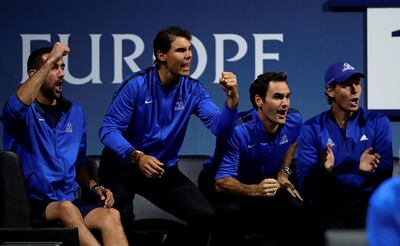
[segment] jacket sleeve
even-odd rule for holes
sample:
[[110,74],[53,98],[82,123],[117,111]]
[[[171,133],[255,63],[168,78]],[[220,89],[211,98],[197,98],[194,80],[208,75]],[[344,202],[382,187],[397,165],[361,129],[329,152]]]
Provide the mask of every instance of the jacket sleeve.
[[369,201],[367,216],[366,227],[368,245],[373,246],[378,246],[400,245],[400,235],[398,231],[398,222],[400,214],[398,208],[398,191],[400,178],[396,177],[385,182],[374,192]]
[[6,130],[11,133],[15,130],[17,130],[19,125],[25,121],[26,117],[26,113],[27,113],[30,106],[25,105],[22,101],[20,101],[16,95],[12,95],[6,102],[3,109],[3,122],[5,130]]
[[381,156],[380,163],[377,168],[375,174],[377,179],[374,185],[376,187],[386,179],[390,178],[392,176],[393,168],[393,160],[392,139],[392,135],[390,123],[387,117],[383,115],[379,115],[376,126],[376,140],[374,148],[375,152]]
[[101,142],[115,153],[122,158],[127,159],[134,148],[123,136],[123,133],[127,128],[129,124],[135,103],[135,96],[136,92],[134,87],[128,82],[119,92],[114,98],[103,120],[102,126],[99,131],[99,135]]
[[83,111],[82,109],[83,124],[82,129],[82,134],[81,141],[79,147],[77,159],[76,163],[76,167],[80,167],[87,164],[86,160],[87,146],[87,127],[86,122]]
[[212,100],[207,90],[200,86],[199,98],[199,102],[197,107],[195,113],[201,120],[206,127],[215,135],[222,138],[228,138],[236,124],[237,118],[238,109],[230,109],[225,102],[222,113]]
[[235,131],[231,137],[229,139],[222,154],[222,160],[217,170],[215,180],[227,177],[232,177],[236,178],[238,175],[238,166],[240,155],[240,142]]
[[7,124],[8,123],[12,124],[25,119],[25,115],[27,112],[29,108],[29,106],[24,104],[22,101],[20,101],[16,95],[12,95],[6,102],[3,109],[3,120],[5,120]]
[[305,195],[310,192],[310,190],[314,185],[322,168],[321,167],[317,146],[317,139],[310,125],[304,124],[301,130],[300,136],[298,140],[297,158],[296,165],[296,173],[299,187],[301,192]]

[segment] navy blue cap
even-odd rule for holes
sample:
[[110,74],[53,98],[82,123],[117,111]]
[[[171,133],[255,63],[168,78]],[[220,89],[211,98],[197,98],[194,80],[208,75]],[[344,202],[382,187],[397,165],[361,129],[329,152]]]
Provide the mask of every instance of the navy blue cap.
[[356,70],[353,66],[346,62],[339,62],[330,66],[327,70],[325,74],[325,84],[326,86],[333,83],[340,83],[344,82],[350,77],[354,75],[358,76],[360,78],[365,78],[366,76],[362,73]]

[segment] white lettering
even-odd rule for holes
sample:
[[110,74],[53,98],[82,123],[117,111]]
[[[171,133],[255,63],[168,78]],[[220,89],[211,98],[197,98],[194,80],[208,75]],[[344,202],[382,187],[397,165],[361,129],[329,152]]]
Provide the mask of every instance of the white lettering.
[[27,69],[27,61],[29,56],[31,52],[31,42],[34,41],[40,41],[38,40],[51,42],[51,38],[50,34],[21,34],[22,42],[22,79],[20,83],[24,83],[28,78]]
[[242,58],[246,53],[248,48],[247,43],[245,39],[239,35],[235,34],[214,34],[216,47],[215,45],[215,49],[216,55],[215,57],[216,67],[214,83],[219,83],[219,79],[221,74],[224,70],[224,41],[227,40],[235,41],[236,42],[238,46],[238,50],[235,56],[231,58],[227,59],[227,61],[236,61]]
[[283,42],[283,34],[253,34],[253,35],[255,39],[255,77],[264,72],[263,63],[264,60],[274,60],[279,61],[279,53],[264,53],[264,47],[263,45],[265,40],[277,40]]
[[124,60],[129,67],[132,71],[136,71],[140,70],[139,66],[133,60],[137,58],[142,54],[144,50],[144,43],[142,39],[138,36],[133,34],[113,34],[114,44],[114,75],[113,84],[117,83],[121,83],[123,79],[122,53],[123,49],[122,45],[124,40],[128,40],[133,42],[135,46],[135,49],[133,53],[127,56],[123,57]]
[[[137,71],[141,69],[135,61],[138,58],[143,54],[145,47],[143,39],[137,35],[133,34],[112,34],[114,45],[113,49],[114,53],[114,71],[113,84],[121,83],[123,79],[123,63],[124,61],[131,71]],[[248,45],[245,39],[241,36],[237,34],[213,34],[215,41],[215,75],[214,83],[219,83],[220,74],[225,70],[225,62],[234,62],[243,58],[247,53]],[[91,41],[91,70],[87,76],[79,78],[72,75],[68,65],[69,61],[69,56],[64,56],[65,68],[65,81],[75,85],[82,85],[90,82],[94,84],[102,84],[100,66],[100,43],[102,34],[89,34]],[[283,42],[283,33],[275,34],[253,34],[254,40],[255,78],[259,74],[263,73],[264,69],[263,64],[265,60],[272,60],[279,61],[279,53],[264,53],[264,41],[276,41]],[[23,72],[21,84],[28,78],[26,73],[27,67],[26,62],[31,51],[31,43],[34,41],[44,41],[51,42],[51,34],[21,34],[22,42],[22,64]],[[208,55],[205,47],[201,40],[192,35],[192,40],[193,50],[196,50],[197,65],[193,70],[191,77],[196,78],[200,78],[206,69],[208,61]],[[233,41],[238,47],[233,56],[229,58],[225,58],[225,49],[226,41]],[[130,45],[134,46],[134,50],[131,54],[123,55],[123,45],[127,45],[127,40]],[[59,41],[68,45],[70,34],[58,34]]]
[[204,71],[206,67],[207,63],[207,52],[204,45],[203,44],[198,38],[193,35],[192,36],[192,44],[195,49],[197,53],[197,57],[198,61],[197,67],[191,75],[191,77],[196,78],[196,79],[200,77]]
[[[64,58],[65,68],[64,72],[65,74],[64,79],[68,82],[75,85],[81,85],[85,84],[91,80],[93,84],[101,84],[100,73],[100,39],[103,34],[89,34],[91,41],[91,72],[85,77],[81,78],[77,78],[72,75],[69,70],[68,65],[69,60],[67,55]],[[64,43],[64,44],[68,45],[68,42],[70,34],[58,34],[60,42]]]

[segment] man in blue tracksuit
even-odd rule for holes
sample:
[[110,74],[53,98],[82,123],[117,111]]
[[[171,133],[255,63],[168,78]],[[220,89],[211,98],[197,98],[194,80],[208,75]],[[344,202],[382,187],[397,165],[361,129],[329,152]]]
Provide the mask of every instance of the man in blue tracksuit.
[[[289,110],[291,93],[288,86],[286,74],[270,72],[259,75],[250,87],[250,98],[254,108],[241,116],[243,122],[236,127],[224,147],[219,149],[220,153],[216,153],[211,162],[206,163],[199,179],[199,184],[203,191],[207,194],[215,208],[219,219],[219,229],[212,241],[212,245],[243,245],[247,243],[243,241],[242,233],[263,233],[269,240],[276,239],[281,243],[285,241],[280,232],[283,232],[282,227],[286,225],[288,218],[297,221],[301,205],[302,198],[289,180],[291,173],[292,158],[296,148],[296,142],[300,132],[302,121],[300,113],[293,110]],[[207,185],[209,173],[213,174],[214,187]],[[278,192],[279,188],[284,188],[283,190]],[[300,239],[292,234],[293,238]],[[290,221],[291,226],[296,225]]]
[[384,115],[369,111],[358,106],[362,91],[361,80],[365,76],[348,63],[341,62],[331,65],[327,70],[325,76],[325,93],[332,108],[312,118],[304,124],[299,142],[297,165],[297,172],[300,188],[305,198],[316,212],[321,221],[323,228],[362,228],[365,224],[366,209],[368,200],[373,190],[383,181],[391,176],[393,164],[392,159],[392,138],[389,120]]
[[[99,185],[91,178],[85,165],[86,145],[86,124],[82,108],[74,102],[70,102],[62,96],[63,87],[64,67],[63,57],[69,53],[70,48],[60,43],[56,43],[53,47],[40,48],[32,52],[28,59],[28,80],[22,84],[15,95],[11,96],[5,104],[3,112],[4,134],[4,145],[7,150],[14,151],[20,158],[33,217],[47,221],[60,220],[66,227],[77,227],[81,245],[100,245],[89,229],[100,229],[104,245],[127,245],[127,241],[123,230],[118,211],[112,208],[114,201],[111,191]],[[96,196],[104,201],[104,209],[94,201],[77,197],[80,189],[77,180],[84,188],[92,190]]]
[[100,130],[100,138],[106,147],[103,152],[99,173],[102,182],[113,189],[116,201],[116,207],[120,210],[127,226],[131,223],[133,214],[132,201],[135,193],[142,195],[161,208],[188,222],[188,229],[186,245],[204,244],[208,236],[207,231],[210,225],[203,225],[213,216],[214,211],[202,194],[191,181],[178,170],[178,153],[182,144],[191,114],[198,116],[209,130],[218,136],[229,133],[236,121],[238,97],[236,76],[228,71],[221,74],[220,83],[227,94],[227,101],[221,112],[214,103],[209,94],[199,82],[189,76],[192,54],[191,33],[178,27],[171,27],[158,32],[153,44],[156,66],[135,73],[129,76],[114,93],[113,99]]

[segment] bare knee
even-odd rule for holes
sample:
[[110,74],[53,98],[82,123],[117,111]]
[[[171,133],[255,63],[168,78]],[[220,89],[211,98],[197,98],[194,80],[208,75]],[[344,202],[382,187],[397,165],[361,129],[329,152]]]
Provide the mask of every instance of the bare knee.
[[55,220],[61,220],[62,223],[67,226],[71,225],[75,225],[76,223],[83,222],[83,220],[78,208],[73,204],[69,201],[63,201],[61,202],[56,202],[49,204],[46,209],[45,214],[45,218],[50,221]]
[[82,221],[82,217],[79,211],[79,210],[72,202],[68,201],[63,201],[58,204],[57,208],[59,211],[60,215],[60,219],[64,222],[69,224],[74,223],[74,224],[78,222],[78,221]]
[[115,229],[115,226],[117,226],[121,225],[121,220],[119,211],[113,208],[108,208],[110,209],[104,209],[106,210],[102,221],[102,228],[107,229]]

